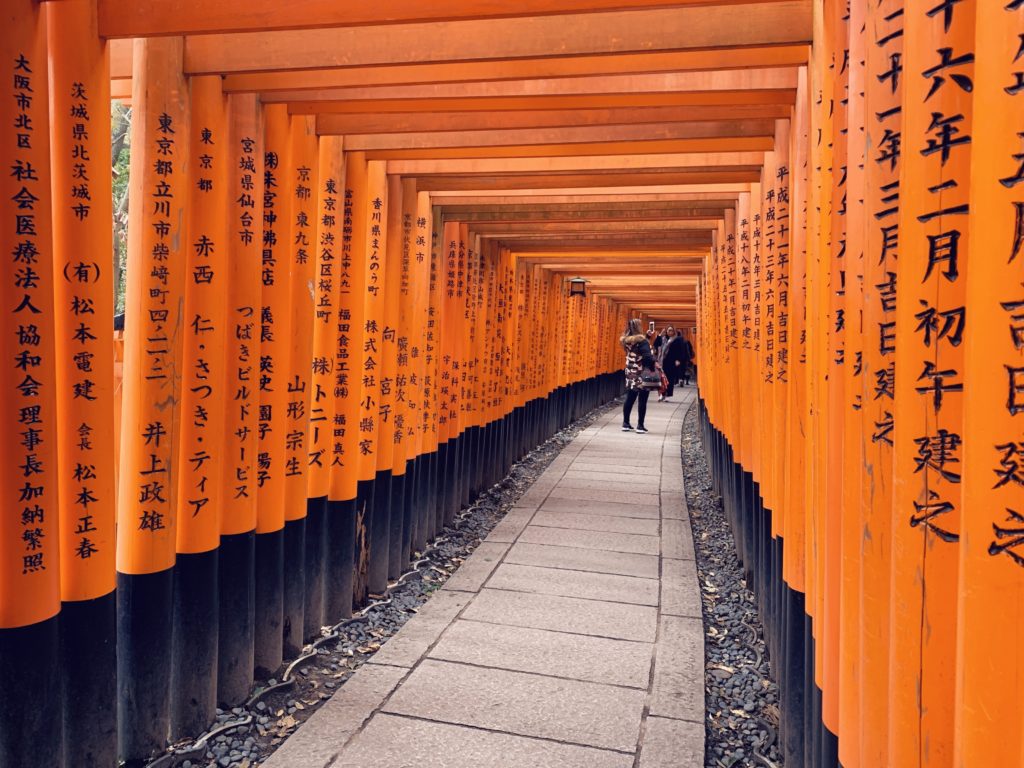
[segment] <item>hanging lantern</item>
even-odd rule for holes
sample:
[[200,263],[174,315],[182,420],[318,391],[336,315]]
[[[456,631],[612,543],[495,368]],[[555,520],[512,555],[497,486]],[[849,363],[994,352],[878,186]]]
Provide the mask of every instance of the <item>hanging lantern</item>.
[[582,297],[585,296],[585,285],[588,281],[579,276],[569,279],[569,288],[570,286],[569,295],[571,297],[578,296]]

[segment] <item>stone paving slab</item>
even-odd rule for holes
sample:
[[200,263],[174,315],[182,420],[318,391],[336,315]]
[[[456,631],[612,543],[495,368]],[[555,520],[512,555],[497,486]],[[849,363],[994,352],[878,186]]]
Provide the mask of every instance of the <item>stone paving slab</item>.
[[286,740],[263,765],[267,768],[318,768],[335,763],[349,738],[358,731],[407,673],[407,669],[377,665],[365,665],[344,684],[301,728],[295,736]]
[[684,520],[666,519],[662,521],[662,534],[661,538],[663,558],[681,559],[694,560],[694,549],[689,522]]
[[658,479],[647,477],[637,477],[626,480],[581,478],[565,478],[557,486],[559,490],[569,489],[580,490],[608,491],[631,494],[636,493],[655,493],[658,489]]
[[603,501],[554,498],[547,498],[539,508],[546,511],[600,514],[622,517],[632,517],[650,519],[659,519],[661,515],[658,505],[626,505]]
[[387,768],[631,768],[634,759],[632,755],[448,724],[380,713],[355,739],[335,763],[318,765],[317,768]]
[[570,545],[577,548],[585,548],[602,550],[610,552],[621,552],[641,554],[659,554],[660,538],[656,536],[648,536],[633,534],[604,532],[530,525],[525,528],[517,540],[532,543],[559,545]]
[[673,519],[686,521],[688,527],[689,523],[688,509],[684,498],[668,496],[662,498],[661,511],[661,515],[663,520]]
[[564,528],[576,528],[584,530],[637,534],[652,536],[659,536],[659,521],[655,519],[633,518],[594,513],[590,510],[578,513],[551,511],[542,507],[531,521],[531,525]]
[[704,670],[703,625],[702,619],[662,616],[660,622],[649,714],[698,723],[703,723],[705,706],[704,693]]
[[633,753],[636,749],[646,691],[509,671],[467,666],[428,659],[422,662],[385,705],[383,711],[504,732]]
[[459,620],[450,626],[430,654],[430,658],[531,673],[645,689],[649,683],[652,649],[650,644],[527,628]]
[[[608,481],[634,483],[658,482],[655,478],[660,478],[659,468],[639,467],[629,468],[633,470],[645,470],[641,471],[628,471],[624,468],[617,468],[610,466],[600,469],[585,470],[577,468],[577,465],[572,465],[565,472],[563,477],[564,481]],[[595,467],[599,465],[583,465],[589,467]]]
[[411,619],[370,658],[369,663],[405,667],[413,667],[437,640],[446,627],[452,622],[471,599],[471,595],[454,591],[446,592],[441,590],[420,609],[417,614]]
[[616,553],[614,558],[608,557],[604,552],[597,550],[519,542],[514,544],[505,557],[505,562],[548,567],[560,567],[573,570],[589,571],[652,578],[659,578],[659,560],[658,556],[626,553]]
[[487,582],[489,588],[578,598],[638,605],[658,606],[659,601],[659,583],[657,579],[649,579],[618,575],[505,563],[498,568]]
[[525,528],[534,514],[534,510],[513,509],[494,527],[485,540],[492,543],[513,543]]
[[497,542],[488,540],[481,543],[474,552],[472,557],[462,564],[442,587],[442,591],[459,591],[475,593],[479,591],[511,546],[511,542]]
[[483,589],[461,614],[463,618],[479,621],[607,637],[617,639],[653,642],[656,636],[657,610],[649,606],[636,606],[566,597]]
[[606,490],[579,488],[564,488],[560,486],[551,491],[548,498],[564,498],[584,500],[607,501],[632,505],[658,505],[658,495],[656,491],[652,493],[618,490]]
[[640,754],[639,768],[678,768],[682,765],[701,763],[688,762],[688,758],[697,755],[704,756],[705,724],[649,716],[645,721],[642,747]]
[[691,389],[676,403],[661,403],[648,409],[648,436],[620,432],[620,413],[611,412],[565,447],[478,548],[414,617],[268,760],[269,768],[695,768],[703,766],[703,630],[700,598],[680,462],[679,433]]
[[696,565],[695,561],[691,560],[663,559],[662,563],[661,584],[661,611],[662,615],[702,618],[702,610]]
[[573,462],[566,471],[566,476],[601,475],[607,474],[613,476],[624,474],[634,477],[639,475],[646,476],[660,476],[661,472],[659,467],[650,465],[645,463],[637,465],[625,466],[618,468],[611,464],[593,463],[583,457]]
[[620,467],[652,467],[657,469],[657,462],[650,457],[642,457],[634,455],[623,455],[619,453],[591,451],[580,455],[573,465],[581,464]]

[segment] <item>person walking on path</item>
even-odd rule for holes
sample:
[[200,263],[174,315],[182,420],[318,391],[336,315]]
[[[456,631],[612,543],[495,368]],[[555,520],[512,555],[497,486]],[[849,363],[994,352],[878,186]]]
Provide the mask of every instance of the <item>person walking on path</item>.
[[641,329],[639,320],[633,319],[628,322],[627,330],[619,340],[626,352],[625,369],[625,376],[627,392],[623,408],[623,431],[635,431],[630,421],[633,404],[637,404],[638,423],[635,432],[647,433],[644,423],[649,392],[644,386],[641,374],[643,370],[655,371],[655,361],[650,345]]
[[687,379],[690,358],[688,343],[676,330],[672,325],[666,329],[667,335],[666,341],[662,346],[659,361],[668,381],[668,385],[664,395],[660,397],[659,401],[670,399],[673,395],[675,385]]
[[696,364],[694,361],[695,355],[693,346],[689,339],[680,336],[684,348],[685,356],[682,366],[681,382],[683,386],[688,386],[690,382],[690,366],[693,365],[694,375],[696,375]]

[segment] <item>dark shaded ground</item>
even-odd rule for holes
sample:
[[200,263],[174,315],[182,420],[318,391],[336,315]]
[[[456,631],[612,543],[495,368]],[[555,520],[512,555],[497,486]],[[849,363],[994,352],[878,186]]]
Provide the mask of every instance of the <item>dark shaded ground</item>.
[[777,684],[769,677],[769,664],[756,602],[743,577],[730,527],[723,511],[721,498],[712,490],[710,475],[703,451],[695,405],[690,408],[684,423],[682,441],[684,482],[693,531],[705,626],[706,768],[728,768],[743,766],[782,766],[777,745],[779,716]]

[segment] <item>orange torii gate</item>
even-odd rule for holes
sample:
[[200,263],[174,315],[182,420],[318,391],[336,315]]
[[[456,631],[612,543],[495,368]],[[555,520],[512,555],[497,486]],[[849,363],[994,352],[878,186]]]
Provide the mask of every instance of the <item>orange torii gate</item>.
[[[7,364],[0,557],[0,688],[20,694],[0,699],[0,766],[140,765],[210,725],[217,704],[237,706],[310,640],[384,590],[460,511],[532,447],[572,419],[620,391],[618,334],[629,319],[685,328],[696,349],[705,441],[751,586],[756,590],[781,688],[785,760],[805,766],[962,766],[1023,760],[1024,482],[1021,256],[1020,53],[1024,6],[1016,0],[699,0],[530,0],[505,9],[456,0],[437,8],[404,0],[382,9],[313,1],[297,10],[272,2],[9,0],[0,41],[9,75],[0,140],[5,149],[3,248],[11,260],[0,293],[10,317],[0,341]],[[109,99],[131,103],[132,125],[123,376],[114,373]],[[567,279],[585,278],[586,296],[570,296]]]

